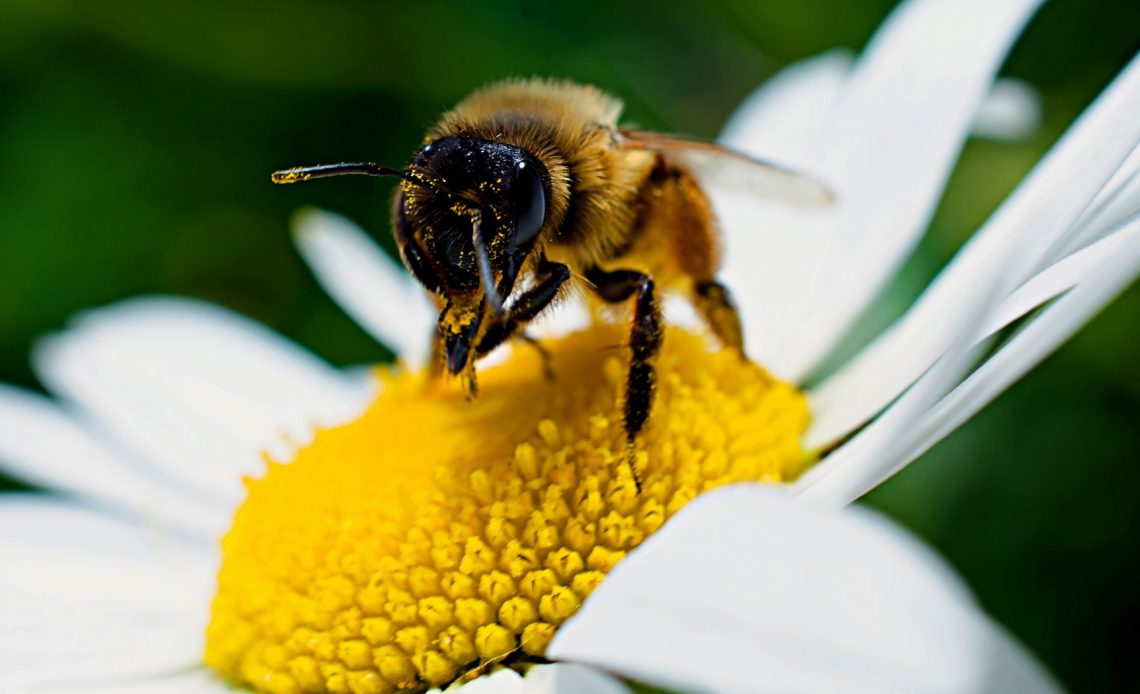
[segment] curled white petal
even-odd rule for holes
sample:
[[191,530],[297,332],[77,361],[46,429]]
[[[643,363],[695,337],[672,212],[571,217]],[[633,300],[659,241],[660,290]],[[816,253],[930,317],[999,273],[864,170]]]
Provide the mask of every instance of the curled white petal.
[[[949,350],[888,408],[873,421],[824,458],[793,483],[793,489],[819,502],[840,506],[850,503],[868,490],[869,480],[874,480],[873,485],[884,479],[896,469],[889,460],[889,454],[897,449],[897,443],[906,437],[923,415],[965,377],[976,358],[971,340],[964,338],[956,341]],[[992,280],[989,287],[978,287],[976,292],[962,298],[966,305],[957,317],[959,333],[967,336],[971,334],[964,322],[964,317],[976,314],[985,315],[984,311],[996,298]]]
[[[1111,256],[1104,258],[1089,276],[1030,320],[1003,346],[952,392],[928,411],[905,438],[898,440],[895,451],[888,457],[896,460],[896,469],[913,460],[970,418],[1062,344],[1140,276],[1140,219],[1136,219],[1120,232],[1120,239],[1126,239]],[[864,484],[868,489],[882,480],[869,478]]]
[[1138,145],[1073,225],[1072,231],[1060,239],[1046,255],[1045,262],[1052,262],[1099,240],[1140,209],[1140,145]]
[[1140,229],[1135,225],[1130,225],[1060,260],[1041,271],[1001,302],[991,314],[979,334],[985,337],[992,335],[1038,307],[1092,277],[1116,254],[1123,252],[1140,241]]
[[[948,389],[945,375],[960,370],[962,342],[933,366],[912,388],[873,422],[796,482],[796,488],[808,496],[838,504],[847,503],[873,488],[950,433],[1059,346],[1140,275],[1140,218],[1136,218],[1120,231],[1118,238],[1126,240],[1100,262],[1088,276],[1030,320],[1006,343],[958,385]],[[911,408],[912,393],[926,393],[923,402],[943,390],[944,395],[924,408]],[[890,422],[905,420],[906,426],[892,427]],[[978,346],[974,351],[976,357],[984,346]],[[875,445],[862,446],[870,439]]]

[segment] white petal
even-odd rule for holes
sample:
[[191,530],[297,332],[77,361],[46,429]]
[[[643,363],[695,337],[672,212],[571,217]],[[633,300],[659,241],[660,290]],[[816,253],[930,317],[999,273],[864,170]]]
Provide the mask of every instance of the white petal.
[[[794,63],[782,69],[750,94],[729,118],[717,140],[739,151],[793,167],[811,166],[814,147],[850,73],[853,60],[849,51],[839,49]],[[1042,107],[1039,93],[1029,83],[1013,78],[1003,78],[996,81],[982,103],[973,121],[971,132],[975,137],[1006,141],[1023,139],[1035,133],[1040,124]]]
[[454,685],[445,690],[449,694],[523,694],[527,691],[521,675],[511,669],[500,669],[488,675],[479,677],[467,683],[460,685]]
[[149,533],[140,526],[126,519],[110,515],[80,504],[47,495],[28,493],[6,493],[0,497],[0,543],[66,554],[93,554],[112,560],[122,559],[141,560],[151,557],[157,545],[169,546],[171,551],[197,553],[202,551],[200,546],[183,543],[179,538]]
[[822,445],[835,440],[865,422],[917,378],[944,352],[952,340],[960,338],[963,319],[980,323],[981,316],[971,317],[964,297],[972,295],[979,283],[988,284],[996,277],[1004,286],[997,295],[1004,297],[1025,281],[1064,235],[1080,233],[1071,225],[1125,161],[1140,139],[1140,67],[1138,58],[1097,100],[940,275],[906,315],[855,358],[812,391],[817,416],[806,438],[810,446]]
[[[759,486],[741,485],[708,493],[694,501],[616,567],[575,616],[560,629],[548,652],[552,658],[590,663],[641,681],[679,690],[741,692],[841,691],[846,692],[987,692],[996,656],[1018,657],[1019,652],[1003,646],[1004,635],[993,627],[946,565],[908,535],[880,517],[861,509],[825,510]],[[1007,691],[1053,691],[1047,676],[1009,684],[1045,683],[1042,689],[1011,689]],[[1025,660],[1018,666],[1036,674],[1036,665]]]
[[56,404],[41,396],[0,384],[0,469],[33,484],[76,495],[117,510],[136,514],[161,526],[169,525],[204,539],[216,537],[229,521],[228,516],[196,496],[171,487],[161,477],[147,476],[145,466],[130,465],[114,453]]
[[894,12],[877,34],[857,66],[834,113],[834,125],[820,144],[828,177],[842,183],[841,193],[858,207],[858,227],[847,230],[843,255],[835,258],[842,285],[864,298],[843,297],[854,315],[892,275],[921,236],[970,127],[992,84],[995,72],[1027,21],[1040,5],[1040,0],[1015,0],[999,3],[982,0],[912,0]]
[[523,677],[512,670],[499,670],[487,676],[477,678],[469,683],[444,690],[450,694],[628,694],[630,690],[612,677],[596,670],[582,665],[558,663],[531,667]]
[[831,210],[797,214],[771,206],[767,212],[723,196],[713,197],[725,228],[727,254],[724,275],[743,309],[749,354],[780,376],[797,382],[809,373],[896,270],[922,234],[977,111],[1008,48],[1040,1],[1024,0],[996,3],[985,0],[912,0],[894,12],[857,63],[823,125],[812,154],[797,164],[833,187],[840,201]]
[[722,143],[743,152],[794,167],[813,164],[808,156],[821,133],[822,125],[833,107],[850,72],[852,59],[847,51],[836,50],[795,63],[783,69],[758,88],[737,108],[724,127],[719,138]]
[[139,529],[90,511],[63,506],[56,502],[22,499],[0,502],[0,567],[0,668],[6,685],[17,691],[42,691],[50,685],[60,686],[177,672],[199,663],[212,583],[213,564],[208,556],[148,536]]
[[434,309],[423,288],[418,285],[404,268],[395,262],[361,229],[344,217],[314,208],[306,208],[295,213],[292,226],[298,249],[325,289],[362,327],[406,361],[418,365],[426,361],[433,324]]
[[234,694],[240,691],[229,686],[217,676],[204,668],[200,668],[192,671],[178,674],[153,677],[133,678],[100,684],[83,683],[75,686],[55,687],[43,690],[44,694]]
[[357,413],[370,396],[366,388],[265,328],[219,307],[184,299],[145,297],[82,314],[72,328],[39,344],[34,356],[38,372],[50,388],[78,406],[86,418],[139,459],[149,462],[179,485],[208,495],[218,504],[227,506],[242,497],[241,476],[262,470],[261,451],[281,456],[310,437],[315,425],[337,423]]
[[554,664],[536,667],[528,671],[525,679],[534,688],[527,691],[542,692],[549,692],[553,694],[629,694],[630,689],[614,678],[590,667],[574,664]]
[[1017,141],[1025,139],[1036,133],[1040,125],[1042,117],[1042,106],[1040,94],[1029,84],[1021,80],[1010,78],[1003,78],[996,82],[975,116],[971,132],[974,137],[1000,141]]

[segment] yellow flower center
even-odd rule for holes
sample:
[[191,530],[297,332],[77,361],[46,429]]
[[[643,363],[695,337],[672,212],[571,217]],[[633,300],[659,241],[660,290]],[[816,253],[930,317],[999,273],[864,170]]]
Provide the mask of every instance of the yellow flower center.
[[710,351],[703,337],[669,329],[659,361],[657,395],[649,424],[637,441],[636,462],[643,486],[638,494],[629,469],[619,401],[625,370],[623,327],[601,325],[548,344],[555,376],[547,381],[535,351],[519,348],[506,364],[481,372],[479,398],[469,402],[456,387],[424,388],[424,376],[385,371],[383,392],[358,421],[323,431],[289,463],[271,463],[265,478],[247,481],[248,495],[223,543],[224,558],[207,638],[205,662],[228,679],[262,691],[378,693],[429,688],[480,674],[489,668],[541,658],[559,625],[572,616],[613,566],[695,496],[710,488],[741,481],[781,482],[795,477],[811,460],[798,443],[809,417],[802,393],[728,352]]

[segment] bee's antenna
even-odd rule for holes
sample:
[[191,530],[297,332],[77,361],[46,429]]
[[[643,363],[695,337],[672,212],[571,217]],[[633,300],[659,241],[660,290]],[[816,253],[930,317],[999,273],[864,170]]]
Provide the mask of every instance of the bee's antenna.
[[481,231],[481,213],[476,209],[472,214],[472,238],[482,285],[488,302],[494,315],[499,318],[503,313],[503,305],[502,300],[498,293],[488,252]]
[[435,190],[435,187],[426,181],[401,170],[366,162],[364,163],[344,163],[310,166],[297,167],[276,171],[271,174],[272,182],[278,184],[289,184],[306,181],[313,179],[344,175],[362,175],[400,178],[412,184]]

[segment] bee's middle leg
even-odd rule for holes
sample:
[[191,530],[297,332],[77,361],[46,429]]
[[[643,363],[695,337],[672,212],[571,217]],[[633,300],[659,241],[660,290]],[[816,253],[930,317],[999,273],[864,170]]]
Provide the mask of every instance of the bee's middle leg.
[[594,268],[586,272],[586,278],[593,284],[598,296],[610,303],[618,303],[635,295],[635,302],[630,337],[630,345],[632,356],[627,378],[623,408],[624,426],[628,443],[631,447],[645,424],[651,411],[656,387],[655,362],[660,350],[664,335],[661,309],[657,300],[653,278],[643,273],[631,270],[619,270],[608,272]]
[[550,352],[539,340],[523,331],[517,336],[525,343],[537,353],[542,362],[543,377],[548,381],[553,381],[555,377],[554,371],[552,367],[552,358]]

